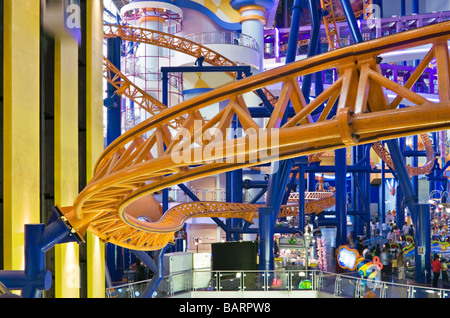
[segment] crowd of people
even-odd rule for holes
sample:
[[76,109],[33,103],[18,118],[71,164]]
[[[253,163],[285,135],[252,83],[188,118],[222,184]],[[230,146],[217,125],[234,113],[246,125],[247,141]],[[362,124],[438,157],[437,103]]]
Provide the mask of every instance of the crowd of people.
[[370,222],[370,233],[372,238],[380,237],[384,237],[389,241],[400,241],[402,236],[414,236],[414,229],[413,225],[406,222],[401,229],[396,225],[393,212],[389,211],[386,216],[386,222],[381,223],[378,218],[372,219]]
[[[412,224],[407,224],[407,221],[400,229],[395,222],[395,212],[389,211],[386,217],[386,222],[381,223],[376,217],[370,221],[370,235],[373,240],[365,240],[359,237],[354,244],[354,248],[358,251],[359,255],[365,259],[372,261],[376,255],[383,266],[381,274],[383,280],[390,279],[395,275],[398,282],[403,282],[406,278],[406,261],[402,249],[395,249],[391,250],[387,247],[389,242],[404,242],[407,236],[414,236],[414,228]],[[433,287],[438,287],[439,278],[442,277],[442,281],[444,285],[448,283],[447,260],[436,254],[431,261],[433,282]]]

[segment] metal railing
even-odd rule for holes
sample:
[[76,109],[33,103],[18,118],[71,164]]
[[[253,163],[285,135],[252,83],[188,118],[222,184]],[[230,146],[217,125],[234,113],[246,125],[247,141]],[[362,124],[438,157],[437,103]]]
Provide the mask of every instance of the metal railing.
[[237,45],[247,47],[252,49],[258,52],[259,48],[258,44],[255,39],[248,35],[242,34],[237,32],[227,31],[218,31],[214,32],[209,32],[195,33],[189,34],[184,36],[185,39],[190,40],[196,43],[204,45],[207,44],[226,44]]
[[[155,298],[165,298],[180,294],[199,291],[216,292],[234,291],[239,292],[255,291],[268,292],[265,296],[270,297],[270,292],[277,291],[315,291],[343,298],[364,298],[370,293],[372,297],[381,298],[450,298],[450,290],[448,289],[397,283],[374,279],[365,279],[360,277],[320,271],[316,270],[286,270],[264,271],[213,271],[207,269],[203,270],[195,270],[176,273],[164,277],[153,296]],[[149,281],[137,282],[106,289],[106,298],[132,298],[139,297],[147,285]]]

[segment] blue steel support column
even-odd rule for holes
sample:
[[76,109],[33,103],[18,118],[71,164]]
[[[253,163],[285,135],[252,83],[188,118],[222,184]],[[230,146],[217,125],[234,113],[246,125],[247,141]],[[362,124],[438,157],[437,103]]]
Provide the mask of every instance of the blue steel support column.
[[288,41],[288,49],[286,57],[286,64],[295,61],[297,53],[297,49],[298,35],[299,32],[301,15],[302,11],[301,0],[294,0],[294,4],[292,8],[292,15],[290,31]]
[[[367,207],[365,206],[365,202],[363,193],[366,193],[364,188],[364,174],[361,172],[352,173],[351,178],[352,196],[353,210],[358,212],[367,211]],[[354,238],[362,233],[363,223],[363,217],[360,213],[353,215]],[[358,163],[363,159],[363,146],[359,145],[352,148],[352,165],[354,166]],[[367,237],[370,238],[370,231],[368,231]],[[366,228],[369,228],[368,222],[364,222],[366,223]],[[370,211],[369,213],[369,220],[370,218]],[[366,207],[366,209],[363,208]]]
[[386,222],[386,218],[385,199],[385,184],[386,180],[385,175],[385,164],[383,160],[381,160],[381,182],[379,190],[379,208],[378,210],[381,217],[380,223],[384,223]]
[[304,193],[306,192],[305,167],[307,164],[307,157],[306,159],[306,164],[304,163],[300,163],[299,166],[299,178],[298,182],[299,204],[299,229],[303,231],[306,225],[305,222],[305,197]]
[[396,189],[396,215],[395,222],[397,226],[398,226],[401,230],[404,224],[404,211],[405,207],[404,196],[402,185],[398,185]]
[[154,273],[158,272],[157,271],[157,268],[153,259],[146,253],[148,252],[137,250],[132,250],[132,253],[138,258]]
[[[168,104],[168,73],[161,70],[162,74],[162,103],[167,106]],[[162,208],[164,214],[168,209],[168,190],[167,188],[162,190]],[[166,147],[164,144],[164,148]]]
[[335,150],[335,166],[336,170],[335,174],[336,192],[336,217],[337,221],[336,238],[336,247],[347,244],[347,212],[346,191],[347,185],[346,176],[347,172],[346,153],[346,148],[341,149]]
[[[371,194],[371,181],[370,174],[371,174],[370,170],[367,172],[363,173],[365,191],[363,192],[365,201],[366,212],[367,218],[366,229],[369,225],[370,218],[371,210],[370,212]],[[367,145],[364,146],[365,154],[364,152],[365,159],[365,163],[364,165],[369,167],[370,169],[370,154],[371,146]],[[362,224],[359,230],[359,233],[363,233],[363,226]]]
[[50,283],[51,281],[51,277],[50,272],[45,269],[46,265],[45,258],[45,252],[41,250],[38,246],[42,234],[45,228],[45,224],[34,224],[26,226],[25,247],[25,275],[32,284],[26,284],[22,291],[23,298],[39,298],[43,290],[48,288],[45,284],[46,276],[50,275]]
[[[429,284],[431,281],[431,236],[430,207],[426,204],[418,204],[416,211],[412,216],[413,223],[415,227],[414,242],[415,240],[415,282],[421,284]],[[421,253],[418,253],[419,248]]]
[[60,215],[52,208],[54,212],[46,225],[42,224],[31,224],[25,225],[25,271],[0,271],[0,281],[4,283],[6,287],[12,290],[22,290],[22,296],[25,298],[39,298],[43,290],[47,290],[51,287],[52,279],[50,271],[46,270],[45,253],[57,244],[72,242],[79,242],[79,238],[73,235],[70,229],[62,219]]
[[[231,202],[236,203],[243,203],[242,173],[242,169],[238,169],[230,172],[231,181],[230,185],[231,195]],[[241,127],[238,122],[238,118],[234,114],[231,125],[231,128],[234,132],[235,137],[241,137]],[[243,220],[239,218],[232,218],[230,223],[233,230],[242,229],[243,224]],[[231,241],[239,241],[241,238],[241,234],[234,231],[231,235]]]
[[163,269],[163,259],[165,251],[167,247],[167,246],[160,250],[156,251],[154,256],[155,260],[156,270],[149,284],[143,292],[141,296],[141,298],[152,298],[153,295],[164,276]]
[[[104,102],[107,109],[107,132],[106,141],[107,145],[108,145],[121,135],[121,99],[119,95],[115,94],[115,89],[112,85],[108,83],[107,86],[107,97]],[[121,38],[112,38],[107,40],[107,56],[113,65],[120,70],[121,62]]]
[[406,14],[406,6],[405,1],[407,0],[401,0],[401,16],[405,16]]
[[259,218],[260,239],[259,248],[259,270],[274,270],[273,249],[274,226],[273,217],[273,208],[269,206],[258,208]]
[[[307,56],[309,57],[314,56],[318,54],[320,49],[319,44],[321,20],[321,16],[320,6],[317,0],[309,0],[309,9],[311,20],[311,36],[309,44],[309,50]],[[308,74],[303,77],[302,92],[307,102],[309,101],[310,95],[311,86],[312,74]],[[321,80],[321,72],[317,72],[315,77],[316,81],[316,96],[318,96],[317,88],[317,79],[320,77]],[[298,35],[298,31],[296,34]]]
[[[107,85],[107,96],[104,102],[104,104],[107,109],[107,120],[106,143],[106,147],[121,135],[121,99],[119,95],[115,93],[115,89],[109,82]],[[121,281],[123,276],[123,248],[110,243],[109,242],[106,246],[107,265],[110,273],[114,281]],[[122,46],[120,38],[107,39],[107,57],[116,68],[121,69],[121,48]]]
[[[238,169],[238,170],[231,171],[231,181],[232,197],[232,201],[230,202],[237,203],[242,203],[243,201],[242,178],[242,169]],[[241,229],[243,225],[243,220],[239,218],[234,218],[231,220],[232,228],[235,229]],[[231,240],[234,241],[239,241],[241,237],[240,233],[233,233],[231,236]]]
[[417,0],[412,0],[412,14],[419,14],[419,1]]
[[[338,247],[338,241],[340,245],[341,244],[345,244],[347,239],[347,235],[346,226],[347,222],[346,217],[347,217],[346,202],[344,207],[344,204],[341,200],[347,196],[343,193],[338,194],[338,188],[336,185],[336,208],[338,228],[336,239],[336,247]],[[349,0],[340,0],[354,43],[364,42],[360,31]],[[343,157],[342,150],[336,150],[336,161],[338,154]],[[346,163],[345,158],[339,159],[344,161],[344,163],[340,162],[339,163],[343,167],[345,163],[345,171],[346,173]],[[337,179],[336,183],[340,182],[340,187],[343,187],[343,181],[336,178]],[[336,175],[341,175],[342,172],[336,167]],[[346,180],[345,174],[344,175],[344,180]],[[338,199],[339,201],[339,208],[338,205]],[[338,165],[337,161],[336,165]]]
[[358,43],[363,42],[362,36],[360,31],[350,3],[349,0],[340,0],[343,10],[349,26],[351,33],[353,39],[355,43]]
[[[389,140],[385,143],[387,143],[392,159],[400,186],[402,187],[405,203],[409,210],[412,216],[416,213],[416,208],[418,200],[413,188],[401,154],[400,148],[396,140]],[[404,217],[403,220],[404,223]],[[400,225],[403,226],[403,224]]]

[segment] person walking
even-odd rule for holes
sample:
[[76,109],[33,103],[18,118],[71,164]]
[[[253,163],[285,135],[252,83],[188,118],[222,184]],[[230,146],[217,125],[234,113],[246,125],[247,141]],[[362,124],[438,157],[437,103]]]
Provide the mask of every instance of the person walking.
[[380,255],[380,259],[383,266],[382,271],[382,278],[385,279],[386,279],[388,275],[390,277],[392,274],[392,263],[393,255],[389,252],[387,248],[384,248],[381,253]]
[[438,282],[441,270],[442,270],[442,265],[439,259],[439,256],[436,254],[434,257],[433,261],[431,263],[433,274],[433,287],[437,287],[438,286]]

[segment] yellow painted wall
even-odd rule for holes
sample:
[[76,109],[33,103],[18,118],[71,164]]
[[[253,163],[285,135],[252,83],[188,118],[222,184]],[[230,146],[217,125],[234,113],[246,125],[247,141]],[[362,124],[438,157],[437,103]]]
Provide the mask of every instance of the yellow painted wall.
[[40,0],[4,0],[4,69],[4,155],[3,159],[4,181],[4,264],[5,270],[19,270],[24,268],[24,225],[31,223],[40,223],[40,199],[39,172],[40,168],[39,147],[39,112],[40,104],[39,81],[40,19]]
[[[87,2],[87,91],[87,99],[86,112],[87,120],[86,124],[87,144],[87,178],[88,182],[92,178],[95,163],[104,149],[103,140],[103,33],[102,27],[103,23],[103,1],[99,0],[92,0]],[[89,231],[86,236],[87,252],[87,274],[88,298],[101,298],[105,297],[105,248],[104,243],[91,233]]]
[[[55,40],[55,155],[54,159],[55,165],[54,171],[55,177],[55,204],[61,206],[72,206],[78,194],[78,43],[72,38],[67,37]],[[55,297],[60,298],[76,298],[80,296],[79,255],[79,248],[77,243],[69,243],[65,244],[58,244],[55,248]]]

